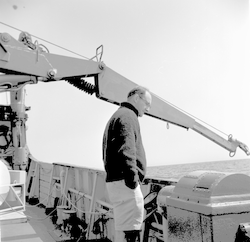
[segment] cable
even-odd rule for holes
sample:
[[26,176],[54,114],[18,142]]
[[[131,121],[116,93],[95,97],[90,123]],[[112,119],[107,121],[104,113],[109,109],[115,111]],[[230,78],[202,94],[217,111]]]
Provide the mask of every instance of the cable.
[[[162,98],[161,98],[156,95],[155,96],[167,103],[181,111],[198,120],[210,127],[219,132],[228,137],[228,134],[218,129],[204,121],[185,111],[178,107],[167,101]],[[63,47],[55,44],[39,37],[34,35],[30,34],[31,36],[43,41],[50,44],[62,49],[69,52],[84,58],[88,60],[92,60],[91,59],[77,53]],[[0,23],[6,26],[21,32],[25,32],[19,29],[4,23],[0,21]]]
[[[30,34],[31,36],[43,41],[47,43],[57,47],[64,50],[76,55],[88,60],[89,60],[91,59],[84,56],[70,50],[58,45],[46,40],[34,35]],[[20,32],[25,32],[23,31],[22,30],[9,25],[4,23],[0,21],[0,23],[8,27],[16,30]]]
[[[27,204],[24,206],[29,207],[36,207],[43,203],[47,198],[48,200],[48,197],[46,197],[46,198],[37,204],[33,205],[27,205]],[[51,190],[50,194],[47,195],[50,196],[56,187],[54,185],[53,188]]]
[[[70,206],[75,208],[77,210],[85,214],[88,214],[102,216],[106,216],[107,213],[111,211],[109,209],[106,213],[100,212],[96,212],[84,211],[75,206],[71,201],[66,195],[67,194],[63,193],[62,196],[64,196],[70,205]],[[89,234],[90,229],[91,225],[91,224],[90,222],[87,226],[87,228],[85,230],[86,234]],[[81,199],[85,197],[84,193],[83,195],[80,196],[75,202],[75,203],[79,201]],[[79,241],[80,238],[81,240],[82,235],[80,235],[77,241]],[[75,195],[80,195],[80,192],[77,194]]]
[[191,117],[195,118],[195,119],[200,121],[210,127],[219,132],[228,137],[228,136],[229,135],[224,132],[218,129],[204,121],[185,111],[186,110],[183,110],[175,105],[156,95],[157,94],[154,94],[156,97],[167,103],[173,107],[183,112],[184,113],[185,113]]
[[[102,215],[102,214],[105,215],[111,211],[109,209],[108,211],[104,213],[105,212],[98,212],[84,211],[76,207],[68,198],[65,193],[61,194],[64,196],[71,206],[72,206],[79,211],[86,214],[89,214]],[[82,198],[86,196],[83,195],[79,198]],[[80,200],[80,199],[76,201],[76,202]],[[78,194],[79,196],[79,193]]]
[[[104,213],[105,212],[98,212],[84,211],[76,207],[68,198],[65,193],[61,194],[65,197],[69,204],[77,210],[85,214],[96,215],[102,216],[106,216],[108,212],[109,214],[110,210],[108,210],[108,211]],[[91,224],[92,223],[89,223],[86,229],[87,233],[88,235],[90,230]],[[76,200],[76,202],[80,200],[80,199],[85,197],[83,194],[81,197]],[[80,241],[78,240],[82,237],[80,236],[77,241]],[[79,195],[79,194],[80,193],[76,194]]]

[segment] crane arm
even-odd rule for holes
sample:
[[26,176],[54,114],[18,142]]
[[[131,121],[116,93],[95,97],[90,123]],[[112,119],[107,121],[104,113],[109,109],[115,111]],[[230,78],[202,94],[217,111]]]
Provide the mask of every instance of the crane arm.
[[[22,42],[16,40],[8,34],[4,33],[0,35],[0,72],[5,73],[5,75],[0,76],[0,91],[17,87],[19,85],[27,83],[36,83],[39,81],[47,82],[52,81],[66,80],[77,87],[91,94],[95,93],[97,98],[119,105],[122,102],[127,99],[127,94],[136,84],[111,69],[102,62],[100,57],[98,60],[98,54],[102,56],[103,49],[101,48],[101,53],[97,53],[95,57],[97,61],[92,60],[95,59],[86,60],[52,54],[45,51],[37,44],[32,44],[29,38],[22,37]],[[239,146],[248,155],[250,155],[248,147],[243,143],[229,136],[228,141],[211,130],[198,123],[195,119],[169,104],[152,92],[152,107],[147,115],[187,129],[192,129],[200,134],[226,149],[233,155]],[[88,77],[94,77],[95,84],[91,85],[82,79]],[[100,46],[96,51],[100,50]],[[27,42],[23,41],[24,38]]]
[[[151,93],[152,97],[152,106],[150,110],[146,115],[162,120],[187,129],[191,129],[212,141],[230,152],[230,156],[234,156],[236,152],[237,147],[241,148],[247,155],[250,155],[250,152],[247,145],[235,139],[231,135],[226,139],[199,123],[193,118],[176,108],[169,104],[159,97],[153,93]],[[110,69],[106,67],[103,72],[99,74],[98,91],[98,97],[107,101],[112,102],[118,104],[126,99],[126,95],[136,84]]]
[[228,154],[232,157],[235,155],[237,147],[241,148],[247,155],[250,155],[250,153],[249,149],[246,144],[236,139],[234,139],[232,135],[229,135],[227,140],[217,134],[204,126],[201,124],[197,122],[195,122],[192,128],[195,131],[199,133],[205,137],[209,139],[215,143],[226,149],[231,153]]

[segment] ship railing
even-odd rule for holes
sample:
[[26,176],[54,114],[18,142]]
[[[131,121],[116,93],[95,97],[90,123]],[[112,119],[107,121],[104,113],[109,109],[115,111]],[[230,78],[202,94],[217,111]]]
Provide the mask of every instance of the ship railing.
[[[68,221],[71,216],[76,216],[80,225],[82,225],[82,233],[78,236],[85,236],[86,239],[97,239],[110,241],[114,241],[114,226],[112,205],[109,200],[105,183],[105,174],[104,170],[94,169],[70,164],[56,163],[51,164],[39,161],[31,157],[29,163],[29,169],[27,173],[27,181],[26,185],[27,189],[26,195],[27,201],[31,204],[39,204],[44,207],[47,214],[51,214],[56,228],[62,230],[62,220],[59,208],[63,208],[63,217]],[[152,177],[146,177],[141,187],[145,200],[145,211],[144,222],[141,234],[141,241],[145,242],[150,241],[154,241],[158,242],[163,241],[162,220],[162,215],[158,212],[156,199],[159,191],[165,186],[176,184],[177,180]]]

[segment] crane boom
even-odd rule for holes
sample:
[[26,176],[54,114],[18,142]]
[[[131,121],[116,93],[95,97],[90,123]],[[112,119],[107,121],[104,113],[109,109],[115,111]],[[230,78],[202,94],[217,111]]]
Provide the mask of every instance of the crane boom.
[[[52,54],[44,50],[41,45],[32,43],[30,36],[26,33],[21,33],[19,41],[15,39],[7,33],[0,33],[0,72],[4,74],[0,76],[0,92],[9,91],[15,95],[20,95],[23,87],[27,84],[35,84],[40,81],[45,82],[65,80],[77,87],[91,94],[95,93],[97,98],[119,105],[120,103],[124,101],[129,90],[136,86],[136,84],[111,69],[104,64],[98,56],[102,56],[103,48],[98,47],[95,58],[87,60],[59,55]],[[187,129],[191,129],[216,143],[229,151],[231,157],[239,146],[247,155],[250,155],[248,147],[243,143],[229,136],[227,140],[217,134],[199,123],[193,118],[180,110],[174,107],[153,93],[152,93],[152,107],[147,115]],[[12,126],[16,128],[16,135],[19,134],[19,138],[25,136],[20,136],[20,130],[25,133],[25,121],[24,117],[25,110],[24,106],[16,105],[13,98],[12,108],[15,113],[15,120],[22,120],[21,125],[13,122]],[[15,141],[15,148],[19,150],[18,155],[25,144],[26,141],[20,142]],[[95,83],[94,85],[88,83],[82,78],[94,77]],[[18,138],[13,137],[14,141]],[[101,54],[97,52],[101,50]],[[92,60],[96,58],[97,61]]]
[[[150,110],[146,115],[162,120],[187,129],[191,129],[195,131],[205,137],[224,148],[230,152],[230,156],[234,156],[236,152],[237,147],[239,147],[248,155],[250,155],[250,152],[247,146],[243,143],[235,139],[231,136],[228,137],[228,140],[218,135],[218,134],[199,123],[193,118],[176,108],[169,104],[159,97],[152,93],[152,106]],[[98,97],[105,100],[118,104],[125,100],[126,96],[125,96],[131,88],[135,86],[136,84],[110,69],[106,67],[105,69],[99,76],[100,79],[98,83]]]

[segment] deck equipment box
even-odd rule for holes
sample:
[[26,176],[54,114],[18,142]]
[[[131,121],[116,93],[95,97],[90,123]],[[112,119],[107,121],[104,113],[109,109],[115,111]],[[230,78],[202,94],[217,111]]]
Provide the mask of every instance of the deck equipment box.
[[171,242],[181,242],[185,241],[200,242],[234,242],[237,230],[240,224],[250,221],[250,176],[243,174],[225,173],[213,171],[195,171],[184,176],[179,180],[175,186],[169,186],[165,187],[159,192],[157,200],[158,207],[163,216],[163,225],[164,241]]

